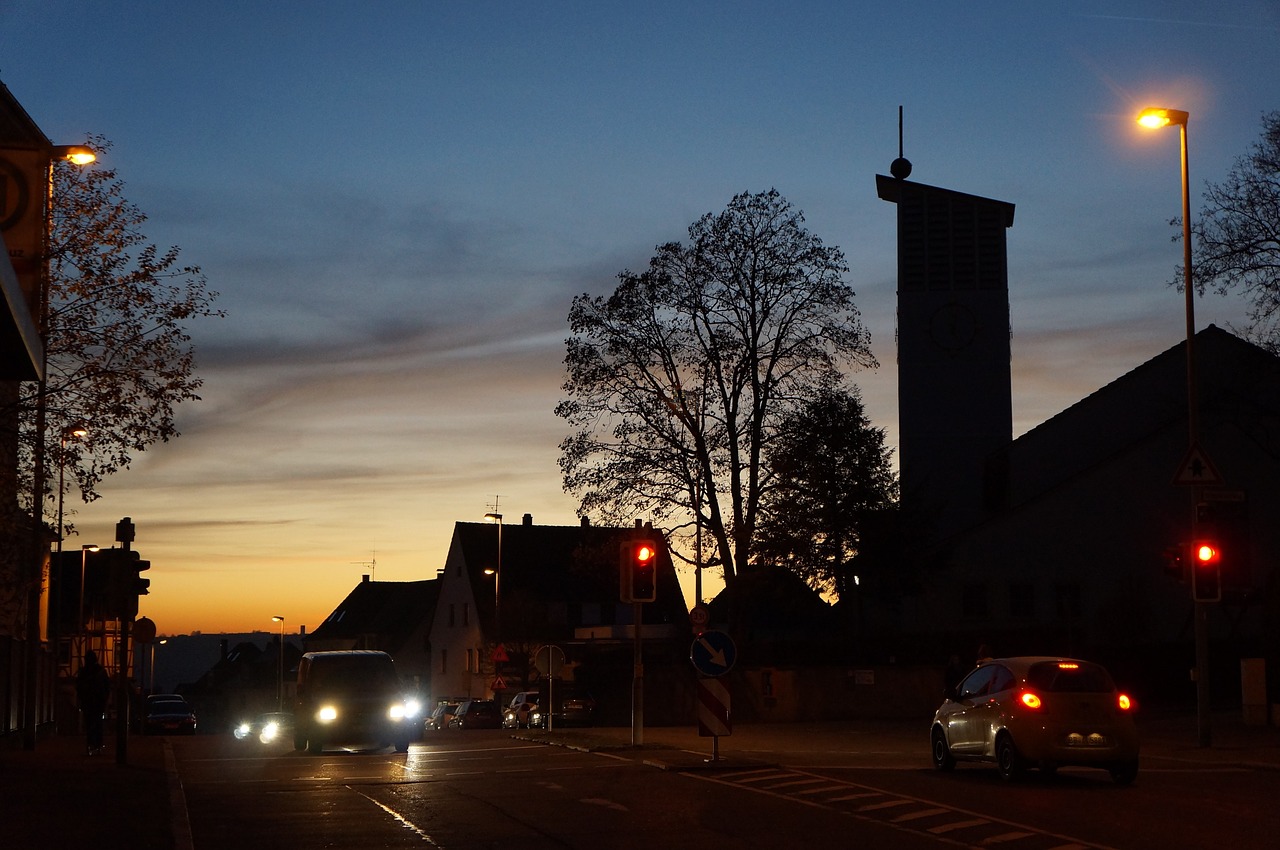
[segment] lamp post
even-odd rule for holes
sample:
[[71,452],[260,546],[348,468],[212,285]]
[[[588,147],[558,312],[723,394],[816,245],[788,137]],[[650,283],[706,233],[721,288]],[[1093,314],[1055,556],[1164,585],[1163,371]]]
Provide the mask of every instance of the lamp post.
[[279,622],[280,626],[279,647],[278,686],[278,711],[283,713],[284,679],[284,645],[285,617],[281,615],[272,616],[273,621]]
[[150,677],[149,692],[155,694],[155,678],[156,650],[157,644],[162,645],[167,644],[167,639],[161,639],[151,643],[150,650]]
[[44,524],[47,400],[47,351],[50,285],[49,259],[53,216],[54,164],[59,161],[68,161],[78,165],[85,165],[96,160],[96,154],[86,146],[49,146],[43,167],[45,174],[44,206],[40,216],[39,250],[40,254],[37,299],[37,330],[41,346],[35,410],[32,489],[32,556],[33,582],[29,591],[26,634],[26,671],[23,700],[23,748],[32,752],[36,747],[39,673],[38,669],[40,638],[40,598],[45,567],[49,552]]
[[61,567],[61,557],[63,546],[64,530],[64,484],[67,444],[70,437],[82,438],[88,435],[88,430],[80,425],[64,428],[61,435],[59,459],[58,497],[56,551],[59,557],[59,567]]
[[[1188,111],[1163,108],[1147,108],[1140,113],[1137,120],[1143,126],[1154,129],[1176,124],[1180,130],[1183,264],[1186,336],[1186,374],[1188,417],[1188,452],[1197,451],[1199,438],[1193,280],[1191,233],[1188,144]],[[1201,747],[1208,747],[1211,743],[1209,672],[1209,649],[1206,602],[1193,600],[1194,610],[1195,673],[1196,683],[1198,742]],[[1192,486],[1192,507],[1190,521],[1190,541],[1198,538],[1199,506],[1202,497],[1201,485]]]
[[497,524],[497,550],[496,567],[494,571],[495,617],[494,638],[499,647],[501,646],[502,627],[501,622],[501,592],[502,546],[502,513],[490,512],[484,516],[486,521]]
[[100,551],[100,546],[93,544],[82,545],[82,552],[80,576],[78,613],[76,630],[80,637],[79,655],[82,665],[88,638],[88,630],[85,617],[85,611],[87,560],[87,553]]
[[64,534],[64,515],[63,511],[64,489],[64,479],[67,442],[70,437],[82,438],[89,433],[83,426],[70,426],[63,429],[60,442],[56,541],[57,563],[59,572],[56,585],[57,591],[53,607],[56,615],[49,618],[52,633],[56,628],[56,633],[49,636],[56,653],[60,644],[62,621],[64,615],[63,606],[63,587],[66,578],[65,567],[62,561]]

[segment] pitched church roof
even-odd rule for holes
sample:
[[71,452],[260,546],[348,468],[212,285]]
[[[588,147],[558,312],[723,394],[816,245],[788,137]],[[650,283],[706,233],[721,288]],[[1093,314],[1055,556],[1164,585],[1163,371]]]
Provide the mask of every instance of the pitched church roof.
[[[501,590],[505,610],[508,597],[519,595],[570,606],[589,604],[612,606],[619,603],[619,543],[635,533],[634,529],[599,527],[583,524],[571,526],[536,526],[527,514],[523,523],[502,525],[501,564]],[[463,557],[481,616],[492,619],[494,599],[493,582],[483,571],[496,568],[498,560],[498,528],[490,523],[456,522],[451,556]],[[656,602],[645,605],[645,623],[683,623],[687,615],[683,594],[668,554],[664,550],[659,564]]]
[[[1177,428],[1185,433],[1187,417],[1185,340],[1161,353],[1014,440],[1000,464],[1008,473],[1007,505],[1014,506],[1062,484],[1104,462]],[[1217,415],[1247,413],[1280,417],[1280,358],[1212,324],[1196,334],[1197,394],[1203,435]],[[1171,479],[1176,471],[1175,457],[1168,472]]]

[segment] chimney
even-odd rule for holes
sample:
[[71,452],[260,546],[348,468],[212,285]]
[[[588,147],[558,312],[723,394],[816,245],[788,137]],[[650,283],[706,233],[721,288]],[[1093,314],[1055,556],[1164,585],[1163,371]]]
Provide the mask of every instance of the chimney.
[[363,574],[362,577],[362,583],[368,583],[370,580],[370,575],[368,574]]
[[523,515],[522,522],[523,526],[527,527],[531,527],[533,523],[533,518],[531,513],[526,513]]
[[584,515],[585,516],[580,517],[580,523],[581,527],[586,528],[590,527],[590,521],[589,517]]

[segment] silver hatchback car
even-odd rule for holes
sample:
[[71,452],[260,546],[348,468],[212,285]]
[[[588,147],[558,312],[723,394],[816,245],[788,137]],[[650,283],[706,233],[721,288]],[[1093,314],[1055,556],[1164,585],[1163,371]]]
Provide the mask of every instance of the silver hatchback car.
[[951,771],[958,760],[994,762],[1005,781],[1016,779],[1029,766],[1048,773],[1066,765],[1099,767],[1108,770],[1118,784],[1130,784],[1138,772],[1139,740],[1133,717],[1135,701],[1117,689],[1108,672],[1100,665],[1078,659],[1051,657],[1017,657],[983,661],[951,691],[935,714],[931,731],[932,761],[938,770]]

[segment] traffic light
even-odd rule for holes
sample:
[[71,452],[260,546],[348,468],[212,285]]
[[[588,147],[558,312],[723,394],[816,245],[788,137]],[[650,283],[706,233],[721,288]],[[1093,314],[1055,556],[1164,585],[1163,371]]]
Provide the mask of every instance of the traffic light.
[[1216,539],[1203,537],[1192,542],[1191,549],[1191,562],[1193,574],[1193,599],[1198,602],[1215,602],[1221,600],[1221,567],[1222,553]]
[[140,573],[150,569],[150,562],[141,559],[138,552],[130,550],[112,549],[100,551],[99,555],[107,561],[106,617],[131,620],[136,617],[138,609],[138,597],[149,593],[150,580],[141,577]]
[[656,598],[656,577],[659,548],[653,540],[642,539],[626,541],[620,544],[620,598],[622,602],[653,602]]
[[1179,581],[1185,581],[1186,552],[1182,546],[1170,546],[1164,550],[1163,555],[1164,571],[1166,575]]

